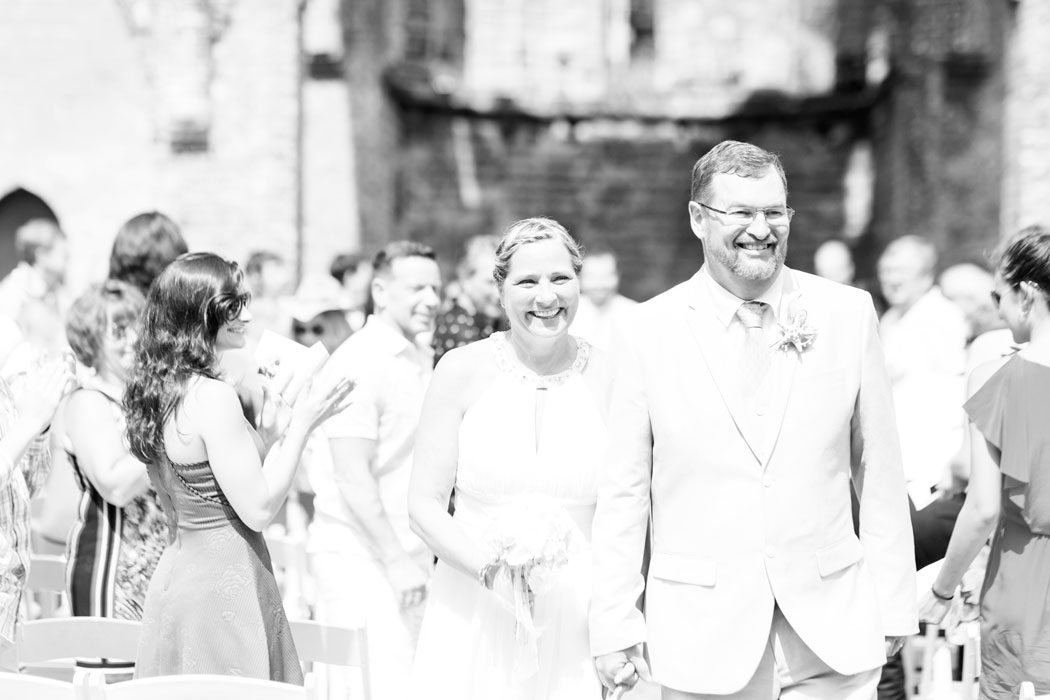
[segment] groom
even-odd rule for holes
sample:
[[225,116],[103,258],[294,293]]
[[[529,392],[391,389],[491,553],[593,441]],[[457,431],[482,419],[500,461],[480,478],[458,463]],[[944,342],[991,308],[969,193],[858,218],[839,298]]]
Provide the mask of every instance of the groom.
[[[694,165],[689,213],[691,228],[703,245],[705,264],[690,280],[635,308],[616,347],[617,378],[612,407],[610,459],[594,519],[595,581],[590,616],[592,654],[605,687],[631,684],[648,673],[642,645],[665,700],[806,698],[873,699],[882,664],[917,627],[912,536],[890,391],[870,295],[783,266],[793,211],[787,206],[785,174],[777,156],[750,144],[725,140]],[[860,537],[854,536],[849,482],[860,497]],[[643,579],[643,552],[649,527],[652,545],[647,580]],[[643,612],[635,605],[644,592]]]

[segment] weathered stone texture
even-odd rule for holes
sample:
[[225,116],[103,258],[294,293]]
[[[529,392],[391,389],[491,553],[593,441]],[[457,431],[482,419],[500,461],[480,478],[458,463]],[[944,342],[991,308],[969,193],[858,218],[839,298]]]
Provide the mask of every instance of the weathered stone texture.
[[[299,246],[298,201],[298,162],[299,48],[297,0],[267,0],[263,2],[215,3],[233,8],[228,22],[210,24],[217,16],[200,13],[201,4],[148,0],[7,0],[0,4],[0,175],[0,196],[20,186],[40,196],[55,210],[70,236],[73,255],[72,284],[77,287],[103,276],[113,235],[124,220],[142,210],[161,209],[182,223],[191,248],[213,250],[242,261],[252,248],[270,248],[295,260]],[[174,134],[197,116],[206,129],[206,140],[182,142]]]
[[1002,190],[1002,229],[1005,236],[1025,226],[1037,223],[1050,224],[1050,43],[1046,38],[1050,33],[1050,3],[1039,0],[1020,0],[1016,5],[1014,21],[1008,44],[1006,119],[1006,170]]

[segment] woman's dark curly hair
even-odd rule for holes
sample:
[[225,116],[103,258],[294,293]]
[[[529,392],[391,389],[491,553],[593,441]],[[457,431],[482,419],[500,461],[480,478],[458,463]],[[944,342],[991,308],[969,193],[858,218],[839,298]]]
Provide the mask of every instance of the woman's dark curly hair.
[[132,454],[145,463],[154,462],[163,452],[163,428],[184,399],[188,381],[196,374],[217,379],[215,341],[220,327],[236,318],[251,299],[242,286],[243,275],[237,264],[212,253],[188,253],[179,257],[162,272],[149,290],[135,361],[125,390],[124,401],[127,417],[127,434]]

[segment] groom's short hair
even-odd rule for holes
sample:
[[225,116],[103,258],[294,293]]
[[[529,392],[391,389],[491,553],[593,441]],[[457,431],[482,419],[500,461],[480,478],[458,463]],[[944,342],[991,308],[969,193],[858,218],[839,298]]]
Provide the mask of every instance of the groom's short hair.
[[778,155],[749,143],[727,140],[716,145],[695,163],[692,171],[691,200],[699,203],[706,202],[713,177],[720,173],[737,175],[743,177],[761,177],[771,166],[778,173],[787,192],[786,176]]

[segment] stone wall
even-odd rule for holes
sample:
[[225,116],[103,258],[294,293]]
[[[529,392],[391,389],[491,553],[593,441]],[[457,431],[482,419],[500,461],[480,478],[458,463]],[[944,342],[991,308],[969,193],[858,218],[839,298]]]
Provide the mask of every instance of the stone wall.
[[1002,186],[1002,233],[1009,236],[1024,226],[1039,223],[1050,225],[1050,43],[1046,40],[1050,32],[1050,4],[1041,0],[1016,0],[1011,25],[1008,46],[1008,59],[1006,113],[1006,168]]
[[[34,193],[51,206],[70,236],[73,256],[71,282],[76,288],[104,274],[112,238],[122,221],[142,210],[161,209],[179,221],[192,248],[213,250],[242,261],[251,250],[263,248],[324,268],[333,252],[356,247],[349,145],[349,114],[344,87],[311,92],[313,140],[305,141],[301,116],[300,1],[174,3],[157,0],[5,0],[0,8],[0,197],[19,187]],[[315,184],[312,200],[301,193],[304,166]],[[303,147],[311,147],[314,157],[304,164]]]
[[397,236],[427,241],[437,248],[449,273],[465,237],[479,233],[497,233],[516,219],[546,215],[562,222],[583,244],[610,247],[620,255],[623,292],[640,300],[651,297],[693,274],[702,262],[701,246],[690,230],[687,213],[691,169],[696,159],[724,137],[752,141],[781,154],[789,177],[790,201],[797,210],[788,257],[789,265],[810,270],[813,250],[826,238],[838,236],[843,226],[844,176],[858,125],[853,119],[807,120],[784,125],[774,120],[746,120],[719,124],[667,125],[660,129],[629,122],[591,122],[537,121],[520,117],[444,116],[409,109],[403,115],[403,138],[398,183]]
[[[423,53],[410,62],[397,49],[413,31],[390,20],[391,6],[382,7],[390,37],[361,37],[363,60],[347,62],[362,87],[353,98],[367,105],[372,116],[356,142],[373,153],[358,168],[377,183],[376,197],[362,197],[362,216],[389,226],[390,236],[424,239],[436,245],[450,273],[464,238],[475,233],[495,233],[518,218],[545,214],[561,221],[586,244],[602,243],[620,253],[624,291],[638,298],[648,298],[692,274],[701,262],[701,248],[690,231],[686,211],[691,167],[698,156],[723,138],[749,139],[781,153],[790,174],[791,202],[798,210],[788,261],[802,269],[810,269],[812,250],[826,238],[841,236],[845,223],[845,178],[850,155],[867,136],[871,96],[856,94],[836,99],[839,57],[848,55],[855,65],[848,90],[864,90],[862,58],[871,14],[861,0],[775,1],[742,0],[731,5],[705,0],[582,0],[572,3],[527,3],[516,0],[464,0],[462,65]],[[368,76],[381,75],[391,90],[379,96]],[[361,26],[364,6],[383,4],[366,0],[351,14]],[[638,47],[639,31],[651,31],[651,47]],[[441,0],[435,5],[446,9],[457,0]]]
[[862,271],[872,273],[877,255],[890,240],[905,234],[921,235],[933,241],[941,252],[941,267],[964,261],[986,263],[1000,232],[1000,193],[1003,174],[1004,31],[1008,20],[1006,3],[971,0],[920,0],[886,4],[894,10],[884,16],[892,38],[893,69],[885,82],[885,97],[873,114],[874,149],[878,174],[873,225]]

